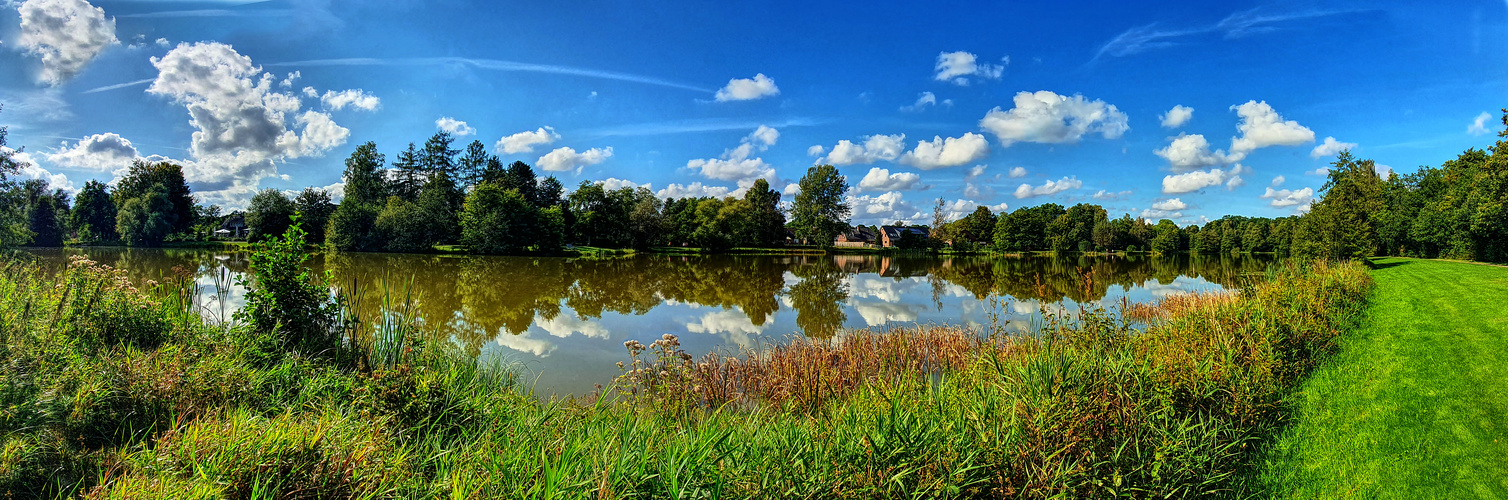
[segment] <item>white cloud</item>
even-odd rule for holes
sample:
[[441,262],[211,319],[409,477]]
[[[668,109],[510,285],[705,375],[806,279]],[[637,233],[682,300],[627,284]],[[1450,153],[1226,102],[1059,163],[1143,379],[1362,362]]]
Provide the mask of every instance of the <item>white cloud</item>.
[[126,139],[114,133],[104,133],[85,137],[69,148],[66,141],[57,153],[46,155],[48,160],[60,166],[79,169],[101,171],[112,171],[128,167],[139,155],[138,150]]
[[761,125],[754,132],[742,139],[739,146],[725,151],[719,159],[695,159],[688,161],[687,168],[698,171],[705,178],[730,181],[752,181],[757,178],[776,179],[775,170],[761,158],[750,158],[755,153],[764,151],[775,144],[779,136],[779,132],[773,128]]
[[1333,156],[1342,151],[1356,148],[1358,144],[1337,141],[1334,137],[1326,137],[1322,144],[1317,145],[1311,152],[1310,157],[1317,158],[1328,156]]
[[905,218],[904,214],[916,212],[914,208],[904,200],[901,193],[893,191],[877,195],[849,196],[846,199],[857,219],[861,217],[871,220],[879,220],[887,222],[897,219]]
[[702,316],[695,322],[686,324],[688,332],[713,334],[718,333],[724,333],[750,335],[756,335],[762,333],[771,324],[753,325],[748,316],[740,311],[730,310],[712,312]]
[[[930,105],[937,105],[938,101],[934,93],[927,91],[921,93],[915,103],[905,106],[900,107],[899,110],[905,112],[920,112]],[[952,101],[944,101],[950,103]]]
[[[291,88],[296,81],[301,78],[301,72],[296,70],[290,73],[280,82],[279,86],[285,88]],[[165,47],[167,46],[167,39],[158,38],[158,44]]]
[[533,131],[524,131],[500,138],[494,147],[507,154],[528,153],[533,152],[536,146],[547,145],[551,144],[560,138],[553,128],[546,126]]
[[1298,190],[1277,189],[1267,188],[1261,198],[1266,199],[1271,199],[1270,206],[1275,207],[1304,206],[1310,205],[1314,196],[1314,191],[1310,188],[1305,188]]
[[1167,128],[1177,128],[1187,123],[1192,117],[1194,110],[1193,108],[1181,105],[1176,105],[1160,117],[1162,127]]
[[[981,80],[999,80],[1005,68],[1005,64],[980,63],[976,55],[965,51],[940,53],[936,61],[934,79],[938,81],[947,81],[964,87],[970,83],[969,76],[975,77]],[[1008,63],[1008,58],[1002,61]]]
[[1014,194],[1016,198],[1021,199],[1038,196],[1049,196],[1072,189],[1077,189],[1082,187],[1082,182],[1073,177],[1066,177],[1057,181],[1047,180],[1043,185],[1034,187],[1029,184],[1022,184],[1015,190]]
[[541,315],[536,315],[535,324],[550,335],[559,338],[567,338],[575,334],[579,333],[588,338],[605,339],[609,337],[609,331],[599,322],[582,320],[575,314],[562,312],[551,318],[546,318]]
[[[987,197],[993,197],[994,190],[988,186],[981,187],[976,181],[983,175],[987,168],[986,165],[981,164],[968,169],[965,178],[965,196],[972,198]],[[998,181],[999,177],[997,174],[996,178]]]
[[1081,95],[1064,96],[1046,90],[1035,92],[1019,92],[1014,98],[1014,109],[1003,111],[997,107],[988,112],[979,123],[980,127],[996,135],[1004,146],[1008,147],[1015,142],[1056,143],[1069,143],[1077,141],[1086,134],[1097,133],[1108,139],[1120,138],[1129,128],[1127,116],[1115,107],[1100,100],[1089,101]]
[[1471,135],[1478,136],[1487,134],[1491,131],[1487,127],[1487,123],[1493,117],[1487,112],[1481,112],[1467,128],[1467,133]]
[[768,96],[779,95],[779,90],[773,80],[761,73],[750,79],[731,79],[727,85],[715,92],[715,100],[719,102],[757,99]]
[[1272,181],[1270,185],[1272,187],[1278,187],[1282,185],[1286,180],[1284,176],[1280,175],[1275,177]]
[[910,323],[916,321],[918,314],[913,310],[915,306],[900,304],[865,302],[855,302],[851,305],[868,326],[877,326],[892,322]]
[[1009,178],[1024,178],[1027,174],[1027,170],[1023,167],[1018,166],[1012,168],[1009,172]]
[[319,98],[319,94],[318,90],[313,87],[306,86],[301,91],[304,96],[311,98]]
[[[308,111],[300,113],[301,100],[293,94],[274,92],[275,77],[253,65],[251,59],[236,52],[231,46],[218,43],[180,44],[163,56],[150,59],[159,74],[146,92],[171,97],[186,108],[196,129],[190,141],[192,161],[174,160],[184,165],[185,176],[203,202],[218,202],[228,206],[240,205],[254,192],[260,179],[277,174],[276,162],[289,158],[317,156],[344,143],[349,137],[349,130],[335,123],[327,113]],[[302,130],[289,129],[290,122]]]
[[656,196],[660,198],[699,198],[704,197],[719,198],[723,198],[729,195],[732,190],[730,188],[719,186],[710,186],[704,185],[700,182],[694,182],[688,185],[674,184],[669,184],[667,187],[656,192]]
[[332,110],[341,110],[348,106],[365,111],[374,111],[380,107],[380,99],[374,95],[366,93],[361,89],[350,89],[339,92],[326,91],[320,99],[324,106]]
[[905,147],[904,134],[890,135],[881,135],[877,134],[866,137],[863,144],[857,144],[847,140],[840,140],[824,158],[819,159],[817,163],[826,163],[838,166],[858,164],[866,164],[881,160],[892,161],[900,157]]
[[1123,199],[1131,195],[1132,191],[1129,190],[1117,192],[1110,192],[1102,189],[1091,196],[1093,199],[1105,201],[1115,201]]
[[592,148],[579,153],[571,147],[560,147],[539,158],[536,163],[542,169],[546,171],[567,171],[601,163],[613,155],[613,148]]
[[1198,170],[1180,174],[1165,176],[1162,183],[1163,187],[1162,192],[1166,194],[1179,194],[1197,191],[1209,187],[1225,184],[1232,189],[1243,184],[1244,180],[1240,180],[1239,175],[1246,172],[1245,166],[1238,164],[1227,170],[1217,168],[1206,171]]
[[1140,218],[1148,220],[1169,219],[1183,217],[1182,211],[1190,207],[1178,198],[1169,199],[1154,202],[1150,208],[1145,210],[1141,213]]
[[1210,152],[1209,143],[1202,134],[1180,134],[1171,141],[1165,148],[1153,151],[1156,155],[1166,159],[1174,172],[1183,172],[1196,169],[1219,165],[1226,161],[1226,154],[1222,151]]
[[40,57],[43,66],[37,80],[48,85],[57,86],[71,78],[109,46],[120,43],[115,34],[115,20],[105,18],[104,10],[84,0],[27,0],[19,5],[20,25],[19,44],[30,54]]
[[0,147],[0,152],[5,152],[13,161],[22,166],[17,174],[35,179],[42,179],[47,181],[50,188],[61,189],[72,194],[76,194],[78,189],[65,174],[51,172],[40,166],[36,160],[28,153],[8,147]]
[[467,122],[446,116],[436,120],[435,124],[438,129],[458,137],[470,136],[476,133],[476,129],[470,126]]
[[1264,101],[1252,101],[1230,108],[1236,111],[1241,120],[1237,127],[1241,135],[1232,139],[1229,161],[1241,161],[1249,153],[1257,149],[1273,146],[1294,146],[1314,141],[1314,132],[1292,120],[1285,120],[1269,105]]
[[613,191],[625,188],[630,188],[635,189],[640,188],[651,189],[651,183],[638,184],[632,181],[614,178],[608,178],[596,182],[606,190]]
[[794,183],[794,182],[786,185],[782,190],[783,194],[790,196],[794,196],[800,193],[801,189],[799,183]]
[[820,145],[813,145],[807,149],[807,154],[810,156],[819,157],[823,155],[825,151],[825,147]]
[[921,178],[917,173],[900,172],[892,174],[886,169],[876,167],[871,169],[857,185],[858,191],[896,191],[914,189]]
[[973,162],[988,155],[989,151],[988,143],[982,134],[966,133],[958,138],[935,136],[932,141],[919,141],[916,148],[900,157],[901,163],[926,170],[957,166]]

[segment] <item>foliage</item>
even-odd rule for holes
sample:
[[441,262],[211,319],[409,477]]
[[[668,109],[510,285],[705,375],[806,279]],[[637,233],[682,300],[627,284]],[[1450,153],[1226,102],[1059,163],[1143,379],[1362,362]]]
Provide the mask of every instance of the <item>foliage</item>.
[[[121,203],[116,222],[116,231],[125,242],[132,245],[152,247],[160,245],[173,231],[173,204],[164,188],[159,184],[154,184],[145,192],[138,196],[127,198]],[[117,200],[122,196],[117,190]]]
[[375,143],[367,142],[357,147],[345,161],[345,171],[343,177],[345,184],[345,197],[331,216],[325,241],[338,250],[347,251],[376,251],[383,249],[384,243],[375,229],[377,215],[387,201],[389,189],[383,169],[385,157],[377,152]]
[[194,210],[195,202],[180,166],[169,162],[155,162],[138,159],[131,164],[124,176],[115,184],[114,199],[121,212],[125,211],[126,202],[145,196],[157,186],[161,187],[162,193],[168,205],[156,215],[169,225],[169,234],[191,230],[194,224]]
[[823,246],[831,246],[836,236],[849,227],[848,223],[852,210],[844,198],[849,186],[845,178],[831,165],[811,166],[799,182],[800,192],[796,195],[792,213],[791,227],[799,238],[803,238]]
[[255,332],[274,336],[284,345],[308,354],[324,353],[341,347],[343,328],[340,303],[330,297],[328,276],[314,277],[303,263],[309,258],[303,248],[306,236],[301,227],[301,219],[295,215],[293,224],[278,237],[270,237],[258,243],[250,258],[250,275],[240,283],[246,287],[245,305],[235,314]]
[[117,208],[111,200],[108,188],[104,183],[91,179],[85,184],[76,197],[71,215],[73,225],[80,234],[80,239],[86,241],[113,240],[117,238],[116,227],[116,218]]
[[259,241],[264,239],[281,237],[292,224],[292,219],[298,212],[293,202],[279,190],[268,188],[260,191],[250,201],[245,216],[248,232],[248,241]]
[[541,223],[541,213],[516,190],[506,188],[497,183],[484,183],[476,188],[467,197],[461,217],[462,243],[468,246],[473,252],[485,254],[514,254],[523,252],[536,240],[535,229],[548,230]]
[[375,238],[381,245],[383,250],[397,252],[421,252],[431,250],[434,243],[430,238],[429,225],[423,220],[418,206],[397,196],[390,196],[381,211],[376,214],[373,225]]
[[311,244],[321,244],[327,239],[327,228],[336,207],[329,192],[322,189],[307,187],[293,201],[296,210],[307,229],[307,242]]
[[998,218],[994,233],[994,243],[999,250],[1016,252],[1025,251],[1040,251],[1048,249],[1047,226],[1065,213],[1062,206],[1052,203],[1030,207],[1019,208],[1007,215]]
[[[58,247],[63,245],[65,228],[63,218],[59,216],[59,210],[58,203],[55,198],[48,196],[43,196],[33,202],[28,212],[28,228],[33,236],[30,243],[31,246],[45,247]],[[61,211],[67,213],[66,205]]]

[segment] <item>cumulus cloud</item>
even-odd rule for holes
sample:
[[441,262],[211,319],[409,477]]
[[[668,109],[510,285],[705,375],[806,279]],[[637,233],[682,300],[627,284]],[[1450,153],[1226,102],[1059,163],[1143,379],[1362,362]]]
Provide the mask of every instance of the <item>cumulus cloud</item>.
[[1273,146],[1294,146],[1315,141],[1315,136],[1313,131],[1292,120],[1285,120],[1269,105],[1264,101],[1260,102],[1254,100],[1232,107],[1241,119],[1237,128],[1241,135],[1232,139],[1229,161],[1240,161],[1249,153],[1257,149]]
[[341,110],[348,106],[365,111],[374,111],[380,107],[380,98],[365,92],[361,89],[349,89],[340,92],[326,91],[321,98],[321,101],[326,108],[333,110]]
[[1270,185],[1272,187],[1278,187],[1282,185],[1286,180],[1284,176],[1278,174],[1272,181]]
[[848,140],[840,140],[824,158],[819,159],[817,163],[826,163],[838,166],[872,163],[876,161],[892,161],[900,157],[905,147],[904,134],[890,135],[877,135],[866,136],[862,144],[854,143]]
[[645,183],[641,184],[626,180],[614,178],[607,178],[596,182],[606,190],[612,191],[624,188],[630,188],[635,189],[640,188],[651,189],[651,183]]
[[901,163],[926,170],[938,168],[958,166],[973,162],[988,155],[989,151],[988,143],[982,134],[966,133],[958,138],[935,136],[932,141],[920,141],[915,148],[899,158]]
[[[980,164],[970,168],[967,172],[965,178],[965,196],[972,198],[986,197],[993,196],[994,190],[988,186],[981,187],[977,181],[983,175],[988,166]],[[997,175],[995,180],[999,180],[999,175]]]
[[436,120],[435,124],[438,129],[458,137],[470,136],[476,133],[476,129],[470,126],[467,122],[446,116]]
[[[296,70],[290,73],[280,82],[279,86],[285,88],[291,88],[296,81],[301,78],[301,72]],[[158,41],[159,45],[166,47],[168,44],[167,40],[159,38]]]
[[106,48],[119,42],[115,35],[115,20],[105,18],[104,10],[84,0],[27,0],[19,5],[20,25],[19,44],[29,53],[41,58],[42,68],[38,76],[38,81],[55,87],[77,74]]
[[780,94],[774,80],[761,73],[750,79],[731,79],[728,84],[715,93],[715,100],[719,102],[749,100]]
[[954,102],[950,99],[945,99],[939,102],[934,93],[927,91],[921,93],[915,102],[910,105],[900,107],[899,110],[905,112],[919,112],[924,110],[928,106],[939,105],[950,107]]
[[1478,136],[1487,134],[1491,131],[1487,128],[1487,124],[1492,117],[1488,112],[1481,112],[1467,128],[1467,133],[1471,135]]
[[1071,177],[1065,177],[1057,181],[1047,180],[1040,186],[1033,186],[1029,184],[1020,184],[1014,193],[1016,198],[1021,199],[1039,196],[1049,196],[1072,189],[1077,189],[1082,187],[1082,181],[1070,176]]
[[934,79],[938,81],[946,81],[962,86],[970,85],[970,76],[980,80],[999,80],[1009,59],[1002,59],[1003,64],[981,63],[975,54],[963,51],[940,53],[936,61]]
[[896,191],[912,189],[917,186],[921,176],[914,173],[900,172],[892,174],[886,169],[876,167],[871,169],[858,184],[858,191]]
[[1359,144],[1353,143],[1341,142],[1332,137],[1326,137],[1324,141],[1313,149],[1309,155],[1313,158],[1318,158],[1328,156],[1332,156],[1342,151],[1356,148]]
[[1246,169],[1242,165],[1238,164],[1227,170],[1217,168],[1206,171],[1202,170],[1197,170],[1185,173],[1165,176],[1162,183],[1163,187],[1162,192],[1166,194],[1179,194],[1197,191],[1205,188],[1223,184],[1232,189],[1245,183],[1240,178],[1240,174],[1245,173]]
[[128,167],[131,162],[139,157],[138,151],[130,141],[114,133],[105,133],[88,136],[80,140],[72,146],[68,146],[66,142],[56,153],[46,155],[47,159],[57,165],[70,168],[99,171],[112,171]]
[[605,160],[613,155],[613,148],[593,148],[579,152],[569,147],[560,147],[539,158],[536,163],[542,169],[546,171],[568,171],[602,163]]
[[1018,166],[1012,168],[1009,172],[1009,178],[1024,178],[1027,174],[1027,170],[1023,167]]
[[1181,172],[1218,165],[1225,163],[1227,155],[1222,151],[1211,152],[1208,142],[1204,136],[1199,134],[1181,134],[1171,140],[1170,144],[1163,149],[1155,150],[1154,154],[1166,159],[1174,172]]
[[688,161],[687,168],[698,171],[702,176],[711,179],[731,181],[752,181],[758,178],[765,178],[773,181],[776,177],[774,169],[761,158],[750,158],[753,154],[764,151],[775,144],[780,134],[775,128],[762,125],[753,132],[741,140],[741,144],[733,149],[725,150],[721,157],[716,159],[695,159]]
[[864,218],[868,220],[876,220],[886,222],[907,218],[906,215],[916,213],[915,208],[905,201],[901,193],[892,191],[877,195],[849,196],[845,199],[852,208],[855,218]]
[[1192,118],[1193,108],[1181,105],[1175,105],[1172,109],[1160,116],[1161,124],[1164,128],[1175,128],[1180,127],[1186,123]]
[[810,156],[819,157],[823,155],[825,151],[825,147],[820,145],[812,145],[807,150],[807,154]]
[[1116,192],[1110,192],[1102,189],[1098,191],[1093,195],[1091,197],[1096,200],[1109,201],[1115,201],[1123,199],[1131,195],[1132,191],[1129,190]]
[[506,154],[528,153],[533,152],[536,146],[548,145],[560,139],[560,135],[556,133],[552,127],[545,126],[533,131],[524,131],[500,138],[494,146]]
[[1300,207],[1299,212],[1306,212],[1311,204],[1314,196],[1314,192],[1312,188],[1305,188],[1298,190],[1275,189],[1268,187],[1260,198],[1271,200],[1270,205],[1273,207],[1288,207],[1293,206]]
[[1097,133],[1108,139],[1120,138],[1129,128],[1127,115],[1101,100],[1090,101],[1081,95],[1065,96],[1046,90],[1035,92],[1019,92],[1014,98],[1014,108],[1006,112],[997,107],[988,112],[979,123],[980,127],[996,135],[1005,147],[1017,142],[1052,143],[1067,143],[1076,142],[1086,134]]
[[1154,202],[1150,208],[1143,211],[1140,218],[1151,220],[1167,218],[1177,218],[1183,215],[1181,211],[1189,208],[1189,206],[1178,198],[1168,199]]
[[238,53],[229,45],[211,42],[179,45],[163,56],[150,59],[158,73],[147,92],[168,97],[185,106],[195,129],[190,144],[191,161],[182,161],[187,179],[206,202],[220,202],[233,207],[254,193],[259,179],[276,174],[275,162],[290,158],[317,156],[344,143],[349,138],[349,130],[335,123],[328,113],[312,111],[300,112],[301,100],[293,94],[272,91],[276,78],[253,65],[250,58]]
[[693,182],[687,185],[677,184],[670,184],[666,187],[656,192],[656,196],[660,198],[698,198],[702,197],[721,198],[728,197],[732,190],[730,188],[719,186],[709,186],[705,185],[700,182]]

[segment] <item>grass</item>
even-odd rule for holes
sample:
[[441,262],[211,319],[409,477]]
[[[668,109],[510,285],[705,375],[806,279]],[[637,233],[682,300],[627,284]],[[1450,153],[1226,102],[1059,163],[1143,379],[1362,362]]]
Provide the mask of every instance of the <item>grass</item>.
[[1508,498],[1508,367],[1508,269],[1477,264],[1407,259],[1374,260],[1377,291],[1367,323],[1346,338],[1333,362],[1319,369],[1297,394],[1293,422],[1275,443],[1263,479],[1278,498]]
[[[299,244],[264,244],[254,262],[251,312],[228,325],[200,322],[187,276],[138,290],[121,273],[78,258],[60,275],[12,262],[0,272],[0,497],[177,498],[949,498],[1232,497],[1248,493],[1239,478],[1252,467],[1257,443],[1282,422],[1284,399],[1357,319],[1372,286],[1362,265],[1289,264],[1232,298],[1172,301],[1131,324],[1102,309],[1049,318],[1033,336],[1007,336],[997,324],[980,331],[942,325],[846,333],[830,340],[794,338],[752,351],[692,358],[671,335],[627,343],[623,375],[593,398],[539,400],[517,384],[514,370],[461,354],[449,342],[428,340],[411,316],[413,299],[397,285],[383,289],[388,312],[377,318],[349,318],[350,307],[298,275]],[[316,318],[289,317],[294,304]]]

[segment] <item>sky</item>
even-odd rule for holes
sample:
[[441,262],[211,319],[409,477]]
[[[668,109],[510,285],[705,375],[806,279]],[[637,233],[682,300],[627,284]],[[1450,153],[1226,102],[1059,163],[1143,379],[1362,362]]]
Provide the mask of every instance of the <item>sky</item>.
[[737,195],[761,177],[792,200],[798,179],[814,164],[833,163],[848,180],[855,224],[929,223],[938,198],[955,219],[983,205],[997,212],[1046,203],[1103,205],[1111,214],[1190,224],[1235,215],[1278,217],[1307,211],[1339,150],[1376,162],[1380,171],[1410,172],[1492,143],[1508,100],[1508,1],[1376,2],[869,2],[554,1],[550,2],[211,0],[5,0],[0,17],[0,119],[28,167],[21,177],[46,177],[53,186],[76,192],[89,179],[111,182],[136,158],[181,163],[199,201],[238,209],[259,189],[295,191],[311,186],[340,194],[344,158],[358,145],[372,140],[389,157],[443,129],[458,136],[457,148],[478,140],[507,162],[521,160],[573,187],[586,180],[649,188],[664,197]]

